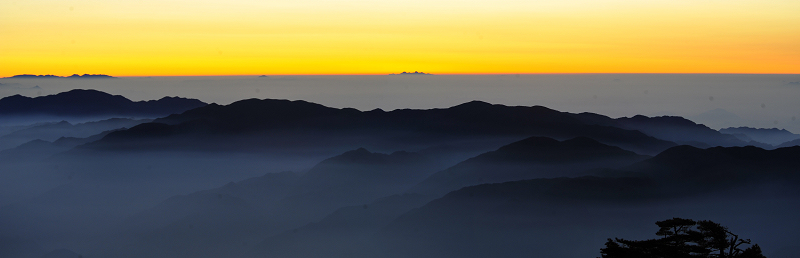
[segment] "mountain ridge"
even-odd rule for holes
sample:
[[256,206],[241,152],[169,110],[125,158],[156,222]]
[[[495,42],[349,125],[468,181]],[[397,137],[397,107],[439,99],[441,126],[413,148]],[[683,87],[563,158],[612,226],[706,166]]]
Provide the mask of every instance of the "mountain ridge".
[[36,97],[26,97],[18,94],[0,99],[0,115],[13,116],[50,116],[73,117],[109,116],[124,117],[136,116],[147,117],[160,117],[207,105],[203,102],[195,99],[175,97],[165,97],[158,100],[140,101],[132,101],[120,95],[112,95],[101,91],[85,89],[76,89],[56,94]]
[[633,152],[614,146],[607,145],[586,137],[579,137],[567,140],[561,141],[545,137],[531,137],[503,146],[494,151],[484,153],[466,160],[444,170],[437,172],[408,191],[413,192],[434,195],[440,195],[463,187],[487,183],[496,183],[537,178],[568,177],[586,175],[593,169],[623,167],[642,160],[650,156],[639,155]]
[[[296,141],[310,137],[320,137],[318,144],[336,138],[356,137],[361,140],[391,146],[395,149],[410,149],[442,144],[452,141],[477,140],[489,137],[515,137],[544,136],[560,139],[566,139],[581,136],[589,137],[607,144],[615,145],[641,153],[654,154],[677,144],[672,142],[658,139],[635,130],[629,130],[611,126],[586,123],[570,114],[539,106],[528,107],[500,105],[477,101],[469,102],[448,108],[419,110],[405,109],[389,111],[360,111],[350,108],[336,109],[313,103],[302,101],[247,99],[224,106],[214,104],[158,119],[152,122],[165,124],[161,130],[189,137],[201,137],[206,140],[227,135],[279,135],[291,145]],[[108,148],[125,149],[126,142],[137,143],[136,137],[148,137],[144,134],[137,136],[116,138],[116,141],[106,141]],[[168,143],[157,143],[153,148],[170,148]],[[190,135],[213,134],[214,137]],[[252,141],[248,141],[250,146],[259,145]],[[322,137],[325,133],[331,137]],[[377,146],[365,146],[373,149]],[[117,131],[116,135],[125,134]]]

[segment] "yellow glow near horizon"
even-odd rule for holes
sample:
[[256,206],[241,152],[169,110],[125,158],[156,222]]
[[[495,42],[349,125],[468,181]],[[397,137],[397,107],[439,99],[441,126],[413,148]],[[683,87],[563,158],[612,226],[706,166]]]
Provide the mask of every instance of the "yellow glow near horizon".
[[98,73],[120,76],[161,75],[326,74],[382,74],[414,70],[440,74],[459,73],[800,73],[800,0],[738,0],[718,1],[674,0],[636,1],[626,0],[496,1],[410,0],[397,4],[374,0],[348,0],[198,1],[176,0],[106,1],[74,0],[2,1],[0,5],[0,75]]

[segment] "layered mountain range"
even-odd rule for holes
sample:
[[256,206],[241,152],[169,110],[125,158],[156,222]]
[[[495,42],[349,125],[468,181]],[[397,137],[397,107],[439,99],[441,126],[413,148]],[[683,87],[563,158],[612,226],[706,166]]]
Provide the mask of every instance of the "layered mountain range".
[[[474,101],[444,109],[374,111],[332,108],[304,101],[247,99],[224,106],[179,98],[175,109],[153,108],[164,114],[149,113],[153,120],[113,119],[81,124],[62,122],[0,127],[3,137],[20,143],[0,152],[0,207],[0,257],[80,256],[85,257],[488,257],[593,257],[609,237],[633,238],[651,234],[645,227],[659,220],[680,216],[720,221],[761,245],[768,257],[791,257],[800,214],[800,146],[776,148],[777,139],[791,139],[785,132],[756,130],[717,131],[680,117],[646,117],[614,118],[592,113],[566,113],[542,107],[505,106]],[[38,98],[11,97],[0,100],[7,110],[21,109],[22,100],[31,114],[61,107],[63,112],[48,115],[113,114],[85,110],[133,110],[150,102],[137,102],[95,91],[76,91]],[[85,93],[82,107],[65,97]],[[89,95],[105,100],[96,102]]]
[[[296,146],[307,139],[322,134],[334,134],[335,138],[328,137],[312,138],[316,145],[333,144],[331,140],[344,139],[367,141],[379,149],[390,147],[417,148],[433,143],[440,144],[456,141],[492,138],[519,139],[531,136],[544,136],[562,140],[582,136],[644,154],[653,155],[680,142],[702,147],[715,146],[743,146],[749,143],[679,117],[661,117],[653,118],[641,117],[612,119],[608,117],[591,113],[575,114],[561,112],[539,106],[529,107],[512,107],[475,101],[445,109],[384,111],[380,110],[360,111],[353,109],[336,109],[302,101],[270,100],[250,99],[223,106],[215,104],[159,119],[150,124],[109,135],[108,139],[94,147],[124,149],[134,145],[129,142],[136,142],[137,148],[181,148],[187,146],[170,142],[174,139],[195,142],[190,148],[236,148],[230,145],[242,145],[231,135],[279,135],[281,140],[268,137],[237,139],[249,142],[248,147],[257,148]],[[226,138],[224,142],[214,141],[220,138]]]

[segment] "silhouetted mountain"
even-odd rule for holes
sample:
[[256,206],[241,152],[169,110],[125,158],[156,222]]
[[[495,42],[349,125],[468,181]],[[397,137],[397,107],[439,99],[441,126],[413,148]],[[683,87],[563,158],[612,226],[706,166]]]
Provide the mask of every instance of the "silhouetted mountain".
[[21,78],[25,79],[30,78],[61,78],[60,76],[52,75],[38,75],[26,74],[22,74],[20,75],[16,75],[9,77],[5,77],[8,78]]
[[[642,225],[651,225],[654,218],[667,217],[682,214],[698,217],[709,217],[740,222],[730,226],[737,229],[746,228],[753,223],[752,218],[783,221],[800,214],[792,201],[748,190],[749,196],[744,198],[734,192],[723,193],[718,196],[701,196],[679,199],[663,195],[659,190],[666,186],[652,180],[632,178],[587,178],[536,179],[498,184],[486,184],[460,189],[403,215],[383,229],[366,243],[360,244],[356,257],[528,257],[533,254],[549,257],[594,257],[608,236],[639,234]],[[798,228],[796,224],[771,224],[748,230],[747,235],[780,246],[794,243],[783,239],[774,233],[786,234]]]
[[648,157],[615,147],[603,144],[589,138],[581,137],[563,141],[559,141],[544,137],[532,137],[504,146],[495,151],[489,152],[467,160],[431,176],[409,191],[436,195],[446,193],[467,186],[488,183],[495,183],[537,178],[576,176],[586,174],[586,170],[600,168],[616,168],[628,165],[643,160]]
[[85,74],[81,75],[77,74],[74,74],[70,76],[66,76],[62,77],[63,76],[49,75],[39,75],[23,74],[21,75],[15,75],[7,78],[23,79],[32,78],[64,78],[77,79],[81,79],[112,78],[117,78],[112,76],[111,76],[103,74]]
[[[202,124],[207,124],[221,132],[240,131],[254,131],[281,127],[290,124],[295,126],[304,122],[314,122],[315,117],[325,119],[330,117],[352,115],[360,113],[357,109],[336,109],[317,104],[304,101],[246,99],[225,106],[212,104],[180,114],[175,114],[153,121],[157,123],[163,123],[172,125],[187,122],[200,120]],[[339,122],[340,126],[347,122]]]
[[293,195],[281,201],[282,209],[289,211],[299,218],[305,217],[309,222],[320,218],[341,207],[369,203],[378,198],[401,193],[407,189],[423,180],[434,172],[435,164],[424,156],[414,153],[400,151],[389,154],[373,153],[361,148],[325,160],[310,169],[300,180],[297,189],[293,190]]
[[649,117],[641,115],[637,115],[632,117],[624,117],[613,119],[609,117],[592,113],[581,113],[574,116],[586,123],[617,127],[632,130],[637,130],[647,135],[655,137],[663,140],[672,141],[681,144],[685,144],[703,148],[717,146],[741,146],[752,145],[748,141],[744,141],[730,135],[724,134],[710,128],[704,125],[696,123],[684,118],[675,116],[665,116]]
[[373,153],[363,148],[347,152],[341,155],[324,160],[303,175],[299,183],[309,191],[316,191],[322,187],[343,187],[348,190],[353,190],[353,186],[360,187],[372,188],[366,191],[376,191],[381,193],[366,194],[369,196],[382,196],[404,190],[408,186],[418,183],[428,176],[432,172],[429,167],[431,162],[425,157],[420,154],[400,151],[389,154]]
[[770,128],[772,129],[743,127],[730,127],[721,129],[719,131],[726,134],[731,134],[744,141],[754,141],[761,142],[777,146],[783,143],[795,140],[800,139],[800,135],[792,133],[784,129]]
[[[754,218],[783,221],[800,214],[796,199],[800,178],[796,168],[800,165],[800,147],[765,150],[754,147],[720,147],[704,149],[688,146],[678,146],[667,150],[657,156],[627,168],[634,177],[603,178],[593,177],[538,179],[472,186],[455,191],[401,216],[362,246],[373,247],[354,256],[371,257],[525,257],[536,254],[548,257],[584,257],[596,252],[606,237],[618,235],[622,232],[636,232],[635,225],[651,224],[653,218],[674,216],[680,214],[718,218],[733,221],[745,221],[735,226],[748,228]],[[752,229],[748,233],[772,241],[778,246],[794,243],[772,231],[793,232],[799,228],[797,224],[776,223]],[[552,248],[568,242],[568,248]]]
[[[705,192],[717,191],[778,180],[792,184],[800,181],[800,174],[796,173],[797,167],[800,167],[800,146],[780,148],[767,150],[753,146],[737,147],[718,147],[703,149],[686,145],[671,148],[650,159],[645,160],[617,170],[607,170],[598,174],[613,177],[644,177],[651,178],[665,185],[670,185],[667,192],[673,195],[685,194],[690,195]],[[775,188],[775,191],[784,190]]]
[[44,116],[67,117],[160,117],[207,105],[199,100],[174,97],[165,97],[159,100],[141,101],[134,102],[124,97],[94,90],[77,90],[77,89],[57,94],[32,98],[19,95],[14,95],[0,99],[0,115],[7,116]]
[[775,147],[781,148],[786,147],[800,146],[800,139],[799,139],[797,140],[796,140],[785,142]]
[[[226,106],[213,104],[153,121],[170,126],[150,126],[152,131],[128,135],[124,132],[114,133],[94,147],[104,149],[126,149],[128,145],[142,146],[143,141],[152,143],[151,148],[175,148],[176,144],[164,139],[148,141],[149,137],[172,135],[175,139],[184,138],[183,142],[195,142],[191,149],[214,148],[241,148],[244,144],[254,149],[272,146],[292,147],[305,146],[312,141],[316,147],[347,142],[368,142],[374,144],[369,148],[388,149],[417,149],[457,142],[516,137],[520,139],[534,135],[565,139],[584,136],[641,153],[655,154],[676,144],[647,136],[641,132],[582,122],[569,113],[564,113],[538,106],[530,107],[511,107],[475,101],[444,109],[416,110],[396,110],[389,112],[375,110],[363,112],[353,109],[335,109],[312,103],[300,101],[250,99],[236,102]],[[253,137],[241,139],[244,134]]]
[[201,191],[190,194],[171,197],[158,205],[127,220],[123,224],[127,231],[144,232],[159,229],[193,214],[201,214],[206,212],[225,208],[231,205],[240,205],[250,207],[259,212],[267,212],[264,208],[286,197],[295,186],[299,177],[295,172],[282,172],[280,173],[271,173],[260,177],[248,179],[237,183],[231,182],[219,188]]
[[37,123],[25,125],[4,125],[0,126],[0,136],[4,136],[13,132],[33,127],[38,126],[49,124],[51,124],[54,122],[39,122],[41,123]]
[[[360,205],[372,202],[378,198],[398,193],[417,183],[433,171],[429,166],[431,162],[419,154],[406,152],[397,152],[390,154],[373,153],[363,149],[357,149],[322,161],[300,177],[291,172],[272,174],[235,183],[230,183],[222,187],[170,198],[154,208],[141,213],[123,223],[127,235],[134,233],[139,237],[132,239],[124,238],[119,242],[126,243],[111,253],[124,253],[130,257],[217,257],[245,251],[239,243],[256,244],[271,235],[315,221],[343,206]],[[185,250],[191,247],[191,252],[165,254],[159,250]],[[177,235],[182,236],[180,241],[169,240]],[[405,210],[393,212],[399,215]],[[202,242],[201,247],[195,246]]]
[[800,168],[800,147],[779,148],[774,150],[765,150],[754,146],[738,147],[719,147],[704,149],[688,146],[678,146],[669,149],[652,158],[633,165],[624,169],[633,172],[638,175],[656,179],[666,184],[666,182],[674,183],[670,189],[674,194],[683,193],[691,193],[714,190],[758,183],[770,180],[795,180],[800,179],[796,169]]
[[[238,243],[254,244],[252,239],[289,225],[297,226],[323,218],[320,222],[287,231],[274,237],[270,237],[256,248],[256,254],[287,256],[322,255],[360,253],[351,249],[369,241],[370,236],[402,213],[431,199],[431,196],[409,195],[373,200],[402,191],[430,174],[430,161],[416,153],[400,152],[389,154],[373,153],[361,148],[322,161],[299,178],[279,187],[257,184],[252,185],[252,189],[281,190],[262,195],[229,194],[236,191],[224,191],[244,183],[232,183],[221,188],[173,198],[125,223],[146,232],[131,247],[137,251],[123,251],[133,256],[152,256],[159,250],[182,250],[199,244],[202,248],[195,247],[190,253],[203,257],[232,255],[241,256]],[[616,147],[604,145],[587,138],[578,138],[561,142],[548,138],[532,137],[503,147],[497,151],[478,156],[488,161],[486,166],[494,165],[491,171],[497,172],[507,168],[543,163],[555,166],[563,165],[579,167],[573,163],[611,164],[618,158],[626,160],[623,166],[646,157]],[[170,241],[166,237],[181,236],[181,241]],[[163,256],[184,257],[184,254],[171,253]],[[566,153],[571,154],[567,159],[559,156]]]
[[65,78],[78,79],[102,79],[117,78],[115,77],[103,74],[82,74],[84,75],[73,74],[73,75],[65,77]]
[[[9,162],[2,162],[4,170],[0,177],[14,179],[15,186],[6,180],[0,181],[0,206],[0,237],[21,235],[26,238],[34,237],[44,232],[52,236],[69,236],[69,244],[58,244],[83,253],[85,249],[74,246],[92,243],[93,248],[105,246],[100,240],[114,235],[108,232],[125,219],[143,210],[151,208],[168,197],[224,185],[220,182],[239,181],[257,174],[283,170],[288,167],[296,167],[296,163],[306,166],[309,161],[295,155],[276,153],[270,155],[242,153],[190,153],[154,152],[122,155],[104,154],[93,155],[89,158],[81,155],[55,156],[38,163],[30,162],[17,165]],[[260,210],[253,210],[257,206],[234,201],[243,198],[226,196],[225,200],[231,200],[231,214],[227,214],[227,208],[203,210],[181,217],[193,225],[200,225],[194,221],[218,223],[229,222],[242,226],[234,229],[219,228],[220,232],[231,232],[246,237],[240,230],[251,228],[259,219],[270,218]],[[276,233],[301,225],[280,223],[291,215],[283,214],[271,221],[257,223],[277,227],[270,230],[256,230],[258,234]],[[165,225],[189,225],[184,222],[166,220]],[[129,237],[140,235],[125,235],[125,243],[134,243]],[[269,235],[259,235],[252,243],[262,240]],[[155,230],[151,230],[155,239],[163,239]],[[272,186],[263,183],[264,191],[271,191]],[[45,240],[48,247],[53,245],[53,240]],[[250,197],[248,201],[259,202]],[[197,235],[194,240],[203,236]]]
[[69,148],[64,148],[54,147],[51,142],[37,139],[28,142],[14,148],[0,151],[0,161],[4,161],[9,162],[9,161],[16,162],[21,160],[26,161],[40,159],[44,158],[57,153],[69,150]]
[[[583,177],[574,178],[537,179],[467,187],[450,193],[419,208],[406,213],[376,234],[365,246],[367,250],[360,257],[525,257],[534,254],[544,257],[579,257],[593,247],[591,236],[608,231],[621,219],[613,216],[619,213],[611,207],[622,205],[634,205],[650,202],[658,193],[653,187],[655,183],[648,179]],[[593,207],[608,205],[604,215]],[[561,243],[568,243],[569,248],[556,248]]]
[[279,211],[274,208],[277,201],[287,196],[300,177],[292,171],[268,174],[234,183],[228,183],[222,187],[169,198],[153,208],[140,213],[122,223],[122,236],[109,244],[111,248],[106,251],[119,257],[218,257],[242,252],[243,244],[254,244],[270,235],[290,227],[282,225],[280,220],[285,216],[275,216]]
[[406,71],[396,74],[389,74],[392,75],[430,75],[429,73],[419,72],[418,71],[412,72],[404,72]]
[[34,162],[43,160],[52,156],[72,149],[80,145],[96,141],[113,131],[113,130],[98,133],[98,134],[83,138],[71,137],[62,137],[52,142],[38,139],[30,141],[13,148],[0,151],[0,162],[13,163]]
[[743,141],[733,136],[721,133],[706,126],[701,124],[697,124],[685,118],[674,116],[649,117],[637,115],[629,118],[625,117],[614,119],[622,128],[640,131],[648,135],[661,139],[675,142],[681,144],[685,144],[703,148],[717,146],[743,146],[748,145],[747,141]]
[[148,119],[141,119],[113,118],[94,122],[79,123],[74,125],[66,121],[62,121],[57,123],[49,123],[41,125],[32,126],[12,132],[6,135],[0,137],[0,150],[12,148],[26,142],[37,139],[47,141],[54,141],[60,138],[64,137],[83,138],[98,134],[102,132],[111,130],[129,128],[139,124],[152,121]]
[[[41,203],[0,209],[12,233],[46,231],[55,224],[65,236],[86,226],[95,227],[95,217],[106,217],[104,223],[121,222],[121,217],[157,203],[140,195],[153,194],[149,187],[161,189],[184,187],[181,193],[194,193],[169,199],[123,222],[125,229],[98,236],[108,236],[109,249],[97,253],[115,257],[239,257],[256,244],[257,255],[288,256],[408,257],[519,256],[534,254],[550,257],[568,257],[572,248],[552,248],[553,243],[567,242],[596,251],[608,236],[616,236],[620,224],[641,220],[651,224],[654,216],[668,213],[648,210],[653,206],[676,201],[669,209],[691,210],[696,207],[681,208],[684,200],[714,194],[727,195],[757,183],[784,182],[770,189],[781,193],[792,192],[793,177],[788,168],[796,165],[796,148],[767,151],[752,147],[699,149],[687,146],[672,147],[650,160],[626,166],[647,157],[606,144],[613,141],[638,150],[653,150],[647,144],[673,145],[638,131],[617,128],[618,122],[599,115],[563,113],[540,107],[508,107],[472,101],[452,108],[426,110],[366,111],[330,108],[307,102],[249,100],[226,106],[210,105],[106,135],[101,141],[87,144],[72,156],[64,155],[49,164],[55,176],[77,173],[77,178],[35,199]],[[455,191],[416,210],[430,196],[374,200],[404,191],[432,173],[439,164],[416,152],[374,153],[362,147],[322,161],[304,174],[274,174],[230,184],[196,193],[203,185],[223,185],[208,178],[239,173],[243,166],[266,171],[285,161],[241,166],[232,153],[202,153],[202,149],[245,150],[267,146],[283,152],[322,153],[352,146],[415,146],[428,152],[452,152],[446,147],[492,139],[482,147],[513,138],[514,142],[460,163],[433,176],[428,191],[440,194]],[[626,177],[533,179],[541,177],[582,176],[596,168],[610,168]],[[212,160],[174,158],[175,150],[192,150],[186,154]],[[140,153],[108,151],[138,149],[159,151]],[[268,156],[261,152],[244,153],[261,160]],[[701,202],[701,212],[720,204]],[[64,138],[57,141],[68,146],[79,140]],[[33,150],[46,146],[48,142],[32,142]],[[121,211],[106,211],[106,206],[121,206]],[[591,135],[602,140],[569,135]],[[788,204],[779,200],[764,205]],[[26,216],[42,209],[38,217]],[[473,186],[490,181],[498,184]],[[83,211],[73,207],[93,207]],[[544,134],[555,137],[529,137]],[[190,182],[206,180],[204,184]]]
[[749,122],[738,115],[723,109],[718,108],[711,110],[692,116],[687,116],[686,118],[696,122],[700,123],[716,128],[724,128],[734,126],[738,126]]

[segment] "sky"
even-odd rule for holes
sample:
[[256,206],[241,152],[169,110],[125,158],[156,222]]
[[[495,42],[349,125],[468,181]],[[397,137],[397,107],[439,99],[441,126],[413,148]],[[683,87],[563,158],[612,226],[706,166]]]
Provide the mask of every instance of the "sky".
[[402,1],[352,0],[141,0],[131,1],[69,0],[0,0],[0,77],[22,74],[107,74],[115,76],[145,76],[299,74],[381,74],[417,71],[439,74],[591,73],[800,73],[800,1],[794,0],[498,0],[412,0]]

